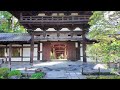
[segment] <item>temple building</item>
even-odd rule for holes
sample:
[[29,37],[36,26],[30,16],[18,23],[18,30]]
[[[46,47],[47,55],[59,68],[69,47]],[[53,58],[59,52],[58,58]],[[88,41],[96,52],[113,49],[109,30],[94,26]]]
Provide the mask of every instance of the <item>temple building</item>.
[[86,52],[86,45],[95,42],[94,40],[88,40],[90,39],[86,38],[86,35],[89,31],[89,27],[88,23],[89,19],[92,14],[92,12],[90,11],[10,11],[10,13],[14,15],[19,21],[21,25],[22,25],[26,28],[28,33],[0,33],[0,58],[4,58],[8,61],[30,61],[30,63],[33,63],[35,61],[41,61],[60,60],[74,60],[72,61],[80,60],[84,62],[87,62],[88,57],[87,56],[85,50]]

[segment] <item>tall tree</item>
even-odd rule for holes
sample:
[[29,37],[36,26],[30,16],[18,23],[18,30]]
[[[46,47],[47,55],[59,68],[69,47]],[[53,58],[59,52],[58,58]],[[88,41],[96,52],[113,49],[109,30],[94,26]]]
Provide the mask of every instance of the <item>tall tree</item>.
[[[89,24],[91,25],[90,30],[90,32],[88,34],[89,38],[94,39],[95,39],[100,43],[96,43],[91,46],[87,51],[88,52],[94,57],[96,57],[100,60],[105,61],[103,62],[116,61],[119,59],[120,59],[120,39],[119,41],[117,37],[116,39],[116,34],[117,34],[120,28],[120,12],[114,11],[95,11],[91,17],[90,20]],[[95,49],[98,48],[97,50]]]
[[25,33],[26,31],[24,27],[20,25],[17,19],[10,13],[6,11],[0,11],[0,32],[8,33],[12,32],[10,33],[15,33],[13,32],[18,33]]

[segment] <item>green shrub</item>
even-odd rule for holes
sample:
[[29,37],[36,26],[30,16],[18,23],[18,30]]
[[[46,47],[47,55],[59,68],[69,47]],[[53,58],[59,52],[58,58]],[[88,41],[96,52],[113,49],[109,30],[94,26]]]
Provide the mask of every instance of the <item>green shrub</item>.
[[8,74],[10,70],[9,68],[0,68],[0,79],[6,79],[8,76]]
[[19,76],[20,77],[21,76],[21,72],[18,70],[12,70],[14,71],[10,71],[8,75],[8,79],[9,78],[12,76]]
[[83,75],[116,75],[114,73],[108,72],[99,72],[101,73],[97,72],[89,72],[91,73],[87,72],[83,72]]
[[87,79],[120,79],[120,76],[115,75],[113,76],[97,76],[99,77],[95,76],[88,76]]
[[40,72],[38,73],[31,74],[33,75],[29,78],[32,79],[42,79],[43,78],[45,74],[42,72]]

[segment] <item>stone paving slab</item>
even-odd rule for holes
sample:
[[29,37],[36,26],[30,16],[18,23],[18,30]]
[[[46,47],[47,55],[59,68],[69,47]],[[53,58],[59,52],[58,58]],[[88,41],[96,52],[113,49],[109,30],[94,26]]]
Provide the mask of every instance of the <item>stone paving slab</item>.
[[[84,72],[88,72],[99,71],[97,70],[93,70],[93,67],[96,65],[93,63],[85,63],[78,61],[56,61],[52,62],[34,62],[33,66],[31,66],[29,62],[12,62],[12,71],[13,69],[20,70],[25,73],[26,73],[25,71],[25,67],[27,67],[29,71],[27,72],[30,73],[34,73],[35,70],[39,68],[39,69],[43,70],[46,74],[45,78],[43,79],[85,79],[85,75],[84,77],[81,73],[82,73],[82,68],[84,68]],[[1,65],[4,67],[8,66],[8,64],[3,64],[5,65]],[[103,71],[105,71],[104,69]]]

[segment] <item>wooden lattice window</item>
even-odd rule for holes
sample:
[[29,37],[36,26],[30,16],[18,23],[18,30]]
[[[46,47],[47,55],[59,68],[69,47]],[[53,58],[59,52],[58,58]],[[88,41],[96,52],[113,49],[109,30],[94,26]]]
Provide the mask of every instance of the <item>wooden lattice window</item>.
[[12,57],[20,57],[20,48],[12,48]]
[[5,51],[4,48],[0,48],[0,57],[4,57],[4,55]]

